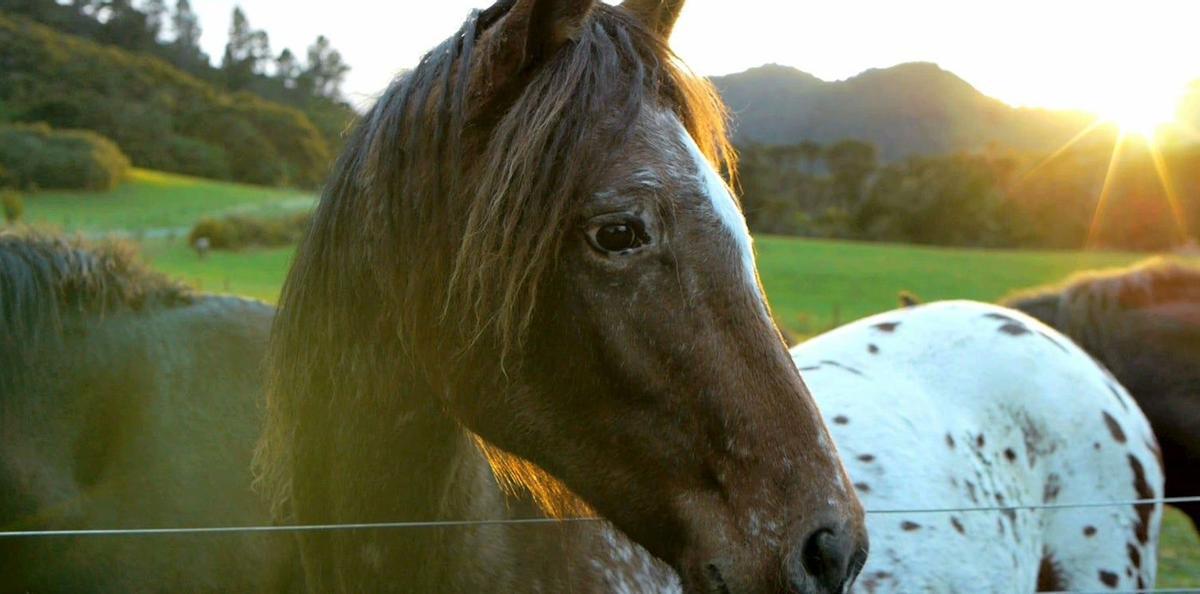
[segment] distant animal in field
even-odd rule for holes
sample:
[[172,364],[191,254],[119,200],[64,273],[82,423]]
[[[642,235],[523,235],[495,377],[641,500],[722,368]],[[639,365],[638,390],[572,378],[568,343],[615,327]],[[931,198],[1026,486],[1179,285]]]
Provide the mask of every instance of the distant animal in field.
[[206,258],[211,250],[211,240],[207,237],[199,237],[193,242],[192,246],[198,257],[198,258],[202,260]]
[[[1167,479],[1166,493],[1170,498],[1200,495],[1200,267],[1179,261],[1155,259],[1126,269],[1103,270],[1073,276],[1061,284],[1027,290],[1004,301],[1008,306],[1020,309],[1067,335],[1099,361],[1129,390],[1150,421],[1160,441]],[[1188,503],[1178,505],[1200,529],[1200,504]]]
[[746,223],[720,171],[733,169],[723,107],[711,84],[685,70],[666,44],[683,0],[629,0],[618,6],[591,0],[503,0],[469,18],[462,28],[391,85],[349,138],[288,276],[272,338],[267,425],[257,469],[285,521],[303,523],[522,518],[580,510],[574,498],[612,522],[542,526],[498,525],[440,530],[352,531],[300,534],[308,587],[315,592],[685,592],[736,594],[823,594],[843,592],[868,554],[862,510],[813,401],[793,366],[763,298]]
[[[0,232],[0,531],[194,527],[256,525],[269,522],[268,506],[251,489],[250,459],[261,422],[262,381],[260,375],[273,310],[260,302],[198,294],[146,269],[124,244],[87,245],[46,234]],[[287,590],[299,576],[293,543],[285,536],[239,535],[0,538],[0,593],[250,592]]]
[[879,314],[819,336],[791,349],[794,360],[821,408],[867,512],[872,553],[852,592],[868,594],[924,592],[1010,593],[1014,592],[1131,590],[1154,587],[1162,504],[1081,509],[879,514],[874,510],[968,508],[996,506],[1115,502],[1157,498],[1163,495],[1163,477],[1152,428],[1126,391],[1068,339],[1020,312],[973,302],[939,302]]

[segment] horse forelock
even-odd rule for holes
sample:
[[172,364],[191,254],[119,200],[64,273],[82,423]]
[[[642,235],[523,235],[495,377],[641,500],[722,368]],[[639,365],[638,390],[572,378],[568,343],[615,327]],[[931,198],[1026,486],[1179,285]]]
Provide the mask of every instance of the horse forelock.
[[709,160],[732,177],[736,162],[726,136],[726,112],[712,85],[689,72],[660,39],[621,9],[598,3],[575,38],[535,70],[519,92],[496,108],[480,110],[469,74],[478,59],[475,43],[513,4],[503,1],[468,18],[460,30],[424,57],[417,67],[395,80],[350,136],[283,290],[271,348],[269,409],[272,419],[259,452],[259,479],[278,502],[288,498],[292,445],[306,399],[328,402],[394,394],[402,378],[453,373],[463,360],[495,361],[502,375],[506,364],[520,365],[522,346],[537,304],[538,289],[553,268],[560,242],[599,173],[596,164],[611,161],[643,106],[673,109]]

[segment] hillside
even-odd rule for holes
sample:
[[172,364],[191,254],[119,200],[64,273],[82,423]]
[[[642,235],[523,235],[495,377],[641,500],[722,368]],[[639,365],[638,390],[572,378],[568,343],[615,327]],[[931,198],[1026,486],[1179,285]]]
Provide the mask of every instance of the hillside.
[[734,114],[735,141],[768,144],[794,144],[807,140],[826,145],[845,139],[866,140],[877,146],[882,159],[892,161],[915,155],[929,155],[980,149],[992,142],[1022,150],[1046,151],[1058,148],[1092,120],[1084,113],[1014,108],[983,94],[954,74],[928,63],[907,63],[883,69],[872,69],[844,81],[828,82],[787,66],[770,65],[712,79]]
[[76,128],[94,131],[115,141],[137,166],[214,178],[273,185],[314,186],[322,182],[332,152],[323,136],[303,112],[247,93],[229,94],[160,60],[65,34],[27,20],[0,13],[0,120],[45,122],[57,128]]

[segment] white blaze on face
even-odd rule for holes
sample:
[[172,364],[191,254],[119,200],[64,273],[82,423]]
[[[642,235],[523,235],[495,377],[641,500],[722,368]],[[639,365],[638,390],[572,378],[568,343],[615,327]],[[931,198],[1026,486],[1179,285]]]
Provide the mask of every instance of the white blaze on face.
[[761,302],[756,273],[756,266],[751,237],[743,214],[736,203],[728,186],[715,170],[685,127],[676,119],[681,140],[693,161],[704,193],[710,201],[714,212],[736,242],[740,257],[743,276]]

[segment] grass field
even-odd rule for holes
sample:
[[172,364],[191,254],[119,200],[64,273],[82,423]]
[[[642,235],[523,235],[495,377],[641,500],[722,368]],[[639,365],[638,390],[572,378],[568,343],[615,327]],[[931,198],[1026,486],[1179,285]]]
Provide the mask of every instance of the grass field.
[[[779,321],[797,336],[808,336],[867,315],[894,308],[899,290],[912,291],[924,300],[962,298],[992,301],[1016,289],[1058,280],[1072,271],[1127,264],[1142,259],[1144,254],[970,250],[761,237],[756,242],[761,277]],[[245,211],[263,212],[302,208],[311,202],[311,196],[298,192],[217,183],[135,170],[133,180],[112,192],[101,194],[66,193],[40,194],[27,198],[27,214],[32,222],[51,222],[68,229],[99,233],[110,231],[132,232],[190,226],[198,216]],[[293,252],[291,248],[214,253],[201,261],[181,239],[167,236],[143,239],[143,253],[158,268],[206,291],[244,295],[275,302]],[[1182,513],[1168,509],[1161,541],[1159,588],[1182,588],[1200,585],[1200,540]]]
[[[898,291],[909,290],[926,300],[957,299],[995,300],[1014,289],[1054,281],[1075,270],[1129,264],[1146,256],[1138,254],[1089,254],[1064,252],[984,251],[796,239],[779,237],[760,237],[756,242],[761,277],[779,322],[800,336],[812,335],[852,320],[896,307]],[[237,293],[273,302],[285,274],[292,249],[288,248],[214,253],[203,262],[181,241],[162,240],[143,241],[145,254],[162,269],[210,291]]]
[[147,239],[142,242],[143,256],[157,268],[204,291],[247,296],[274,303],[285,278],[294,248],[255,249],[238,252],[213,251],[202,261],[183,239]]
[[315,198],[313,194],[295,190],[278,189],[217,182],[133,168],[127,182],[108,192],[42,192],[27,196],[25,218],[28,223],[58,227],[64,230],[91,233],[125,232],[135,236],[147,232],[173,230],[190,227],[200,216],[243,212],[262,213],[310,208]]

